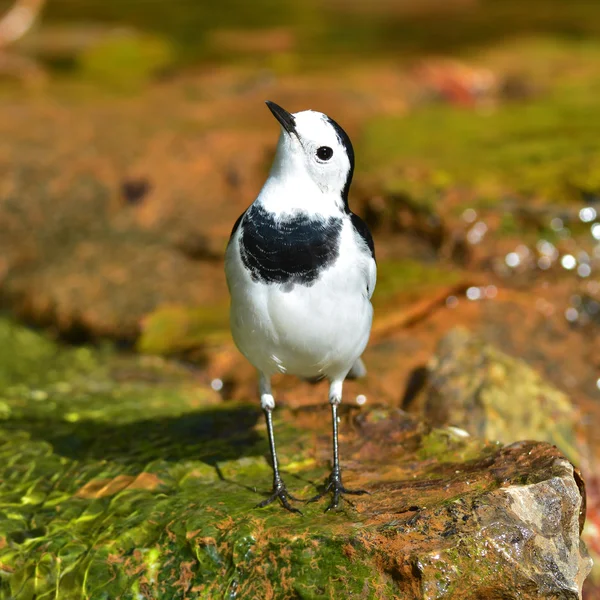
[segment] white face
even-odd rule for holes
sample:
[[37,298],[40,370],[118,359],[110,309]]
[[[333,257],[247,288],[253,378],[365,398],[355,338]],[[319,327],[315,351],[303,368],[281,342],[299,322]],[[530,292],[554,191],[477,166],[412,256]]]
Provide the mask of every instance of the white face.
[[[290,115],[287,120],[283,116],[282,130],[272,171],[272,175],[299,180],[308,178],[325,194],[330,194],[341,198],[340,206],[347,201],[347,193],[353,168],[353,152],[348,136],[323,113],[308,110]],[[280,116],[274,111],[275,116],[281,121]]]

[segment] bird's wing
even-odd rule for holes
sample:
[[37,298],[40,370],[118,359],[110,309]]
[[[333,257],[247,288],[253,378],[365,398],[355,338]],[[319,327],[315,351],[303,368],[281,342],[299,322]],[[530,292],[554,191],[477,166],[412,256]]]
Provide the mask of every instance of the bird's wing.
[[374,244],[372,236],[367,225],[358,215],[351,213],[351,222],[356,233],[360,238],[366,247],[365,249],[370,253],[371,260],[368,261],[367,278],[367,291],[369,299],[372,297],[376,283],[376,264]]
[[238,218],[233,226],[227,246],[225,256],[225,273],[227,284],[230,290],[236,283],[236,279],[235,275],[236,271],[235,266],[239,259],[239,255],[235,250],[235,244],[231,244],[236,238],[236,233],[239,231],[242,220],[247,211],[246,209]]
[[246,214],[247,210],[245,210],[238,218],[234,224],[230,235],[229,243],[230,243],[238,229],[240,225],[241,221],[245,214]]
[[372,257],[375,261],[375,252],[373,239],[369,229],[367,225],[357,214],[351,213],[351,220],[354,228],[356,232],[362,239],[369,249]]

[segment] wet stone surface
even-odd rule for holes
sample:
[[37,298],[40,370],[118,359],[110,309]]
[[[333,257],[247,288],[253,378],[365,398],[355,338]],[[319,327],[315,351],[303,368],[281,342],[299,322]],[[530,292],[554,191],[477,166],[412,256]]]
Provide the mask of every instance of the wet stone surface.
[[[547,443],[523,442],[507,446],[483,441],[452,428],[432,428],[400,410],[375,406],[365,409],[345,407],[340,425],[344,484],[370,490],[372,495],[354,498],[335,513],[323,514],[324,503],[302,504],[303,517],[285,512],[277,504],[261,510],[253,508],[267,494],[271,481],[266,434],[257,405],[225,403],[194,374],[169,361],[116,355],[110,349],[64,348],[33,332],[0,320],[0,568],[0,597],[23,599],[62,597],[117,598],[306,598],[335,596],[353,598],[576,598],[591,565],[579,536],[584,514],[581,483],[560,451]],[[313,495],[328,473],[330,448],[329,409],[326,403],[277,411],[276,432],[285,479],[291,491],[305,499]]]

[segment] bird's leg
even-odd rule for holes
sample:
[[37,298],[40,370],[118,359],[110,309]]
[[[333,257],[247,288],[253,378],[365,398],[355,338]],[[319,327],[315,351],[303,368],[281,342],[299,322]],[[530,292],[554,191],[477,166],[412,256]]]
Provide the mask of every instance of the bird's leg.
[[258,504],[257,507],[264,507],[270,504],[278,498],[285,509],[291,512],[301,513],[301,511],[290,505],[289,500],[300,500],[291,495],[287,490],[285,485],[280,475],[274,437],[274,433],[272,419],[272,412],[275,405],[271,390],[270,378],[261,372],[259,381],[261,398],[261,405],[265,414],[273,469],[273,490],[271,495],[266,499]]
[[338,407],[341,402],[343,380],[332,382],[330,388],[330,400],[332,411],[333,449],[333,467],[324,491],[310,500],[311,502],[319,499],[329,492],[332,492],[332,500],[326,509],[326,512],[338,506],[342,494],[359,495],[369,494],[367,490],[349,490],[343,486],[339,461],[338,432],[338,416],[337,411]]

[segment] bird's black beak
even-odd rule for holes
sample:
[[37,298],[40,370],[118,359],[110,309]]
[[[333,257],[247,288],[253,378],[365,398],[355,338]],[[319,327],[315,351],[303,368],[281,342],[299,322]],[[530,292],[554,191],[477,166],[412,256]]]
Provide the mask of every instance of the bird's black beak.
[[280,106],[275,103],[270,101],[266,101],[266,105],[287,133],[296,135],[296,130],[295,119],[293,115],[288,112]]

